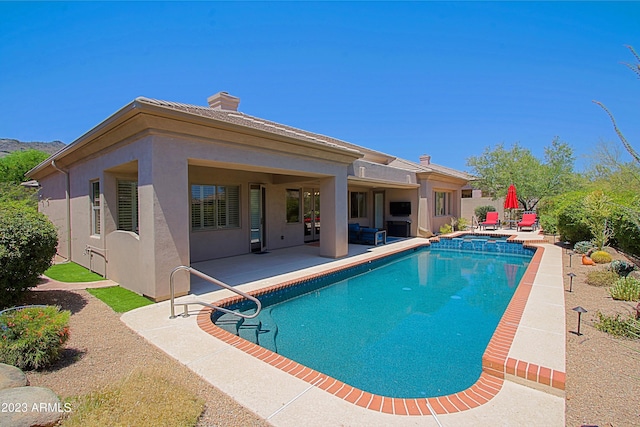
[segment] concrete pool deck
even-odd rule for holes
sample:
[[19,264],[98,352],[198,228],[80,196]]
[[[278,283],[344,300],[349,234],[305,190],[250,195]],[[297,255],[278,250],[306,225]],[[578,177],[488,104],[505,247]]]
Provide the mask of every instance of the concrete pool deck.
[[[507,345],[502,345],[503,338],[494,336],[487,352],[489,362],[501,366],[485,368],[484,374],[494,391],[489,399],[471,409],[452,409],[433,407],[410,408],[408,403],[391,402],[386,411],[367,409],[317,386],[323,378],[303,380],[242,350],[244,345],[217,339],[198,325],[199,305],[190,306],[191,317],[169,319],[170,307],[168,301],[141,308],[123,315],[122,320],[132,329],[246,407],[276,426],[381,425],[463,426],[494,425],[564,425],[565,320],[561,251],[559,247],[544,242],[537,233],[499,230],[487,234],[509,234],[530,242],[537,240],[544,250],[536,261],[537,267],[525,287],[525,277],[519,287],[527,290],[518,319],[505,315],[500,323],[513,332],[507,333]],[[261,255],[253,254],[201,263],[194,267],[246,292],[293,280],[421,244],[425,239],[409,239],[379,247],[352,245],[348,256],[339,260],[319,258],[316,247],[307,246],[275,251]],[[178,299],[184,301],[196,299],[208,302],[218,301],[233,295],[229,290],[213,290],[210,284],[193,281],[192,294]],[[494,368],[501,371],[490,375],[485,372]],[[555,374],[557,382],[555,387],[550,386]],[[412,413],[416,415],[394,415],[398,413]]]

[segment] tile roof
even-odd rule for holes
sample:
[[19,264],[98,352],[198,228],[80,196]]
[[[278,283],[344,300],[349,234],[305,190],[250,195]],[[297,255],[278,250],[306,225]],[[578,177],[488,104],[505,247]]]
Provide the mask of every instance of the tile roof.
[[462,179],[471,179],[470,174],[435,164],[424,165],[407,160],[328,136],[307,131],[290,126],[249,115],[235,110],[214,109],[207,106],[201,106],[161,100],[143,97],[139,97],[134,101],[148,104],[222,121],[279,135],[297,138],[311,142],[361,152],[366,160],[418,173],[423,172],[434,172]]
[[238,111],[213,109],[209,107],[160,100],[143,97],[139,97],[135,101],[158,106],[218,120],[264,131],[284,136],[293,137],[307,140],[328,145],[332,147],[351,148],[348,143],[331,137],[306,131],[300,129],[252,116]]

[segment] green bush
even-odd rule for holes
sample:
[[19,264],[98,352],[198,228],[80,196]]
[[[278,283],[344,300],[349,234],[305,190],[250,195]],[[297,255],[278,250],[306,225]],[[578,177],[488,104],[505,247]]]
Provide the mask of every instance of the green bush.
[[487,212],[495,212],[496,210],[495,206],[487,205],[485,206],[479,206],[475,208],[474,212],[477,218],[478,223],[479,222],[484,222],[486,219]]
[[469,224],[467,219],[465,218],[461,217],[457,219],[457,223],[456,228],[457,230],[462,231],[466,230]]
[[608,263],[612,261],[612,258],[610,254],[605,251],[596,251],[592,253],[590,257],[595,263],[600,264]]
[[612,298],[617,300],[632,301],[640,301],[640,280],[632,277],[622,277],[617,279],[613,286],[609,290],[610,294]]
[[585,240],[589,240],[593,237],[587,225],[584,220],[584,205],[583,200],[587,193],[585,190],[577,190],[577,191],[565,193],[542,201],[538,210],[540,214],[541,222],[544,217],[545,227],[555,227],[556,231],[560,236],[561,240],[573,243]]
[[449,224],[443,224],[439,229],[440,233],[443,234],[448,234],[453,232],[453,229],[451,225]]
[[5,206],[12,205],[15,207],[22,207],[31,208],[36,211],[38,207],[38,196],[37,189],[21,186],[23,185],[7,182],[0,182],[0,205]]
[[607,316],[598,311],[597,315],[599,319],[595,324],[595,328],[599,330],[615,336],[633,338],[637,339],[640,338],[640,321],[633,318],[633,316],[629,316],[624,320],[619,313],[614,316]]
[[30,307],[6,311],[0,315],[0,327],[2,334],[0,342],[0,362],[12,365],[24,370],[39,369],[48,366],[57,361],[60,355],[60,350],[69,337],[69,329],[68,324],[70,316],[70,311],[60,311],[59,307],[49,306],[45,307]]
[[573,251],[580,254],[585,254],[589,252],[589,250],[593,249],[594,245],[589,241],[578,241],[574,246]]
[[[629,194],[621,200],[615,200],[620,205],[616,205],[611,221],[611,225],[614,232],[612,244],[626,252],[640,257],[640,220],[638,214],[640,211],[640,197]],[[627,203],[627,205],[622,204]]]
[[558,232],[557,222],[557,218],[553,216],[549,215],[544,215],[540,214],[539,220],[540,228],[544,230],[545,234],[557,234]]
[[0,308],[8,307],[20,301],[26,291],[37,284],[40,275],[51,266],[52,260],[56,252],[57,240],[57,232],[52,223],[44,215],[28,208],[11,206],[0,207]]
[[616,281],[619,277],[617,273],[607,270],[593,270],[595,271],[590,271],[587,275],[585,282],[592,286],[604,287],[612,286]]

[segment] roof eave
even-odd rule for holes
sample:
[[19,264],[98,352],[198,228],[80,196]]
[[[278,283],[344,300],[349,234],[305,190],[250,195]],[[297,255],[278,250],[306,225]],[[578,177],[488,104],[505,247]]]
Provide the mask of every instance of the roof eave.
[[[145,98],[138,98],[117,111],[99,124],[53,155],[29,171],[28,175],[37,179],[46,175],[45,171],[49,168],[53,169],[50,162],[61,160],[95,140],[111,131],[137,115],[146,113],[151,115],[186,121],[196,124],[204,124],[222,129],[302,146],[309,147],[328,153],[334,153],[355,160],[364,156],[364,154],[352,148],[325,144],[291,136],[285,136],[209,117],[205,117],[145,102]],[[61,167],[68,166],[62,162]]]

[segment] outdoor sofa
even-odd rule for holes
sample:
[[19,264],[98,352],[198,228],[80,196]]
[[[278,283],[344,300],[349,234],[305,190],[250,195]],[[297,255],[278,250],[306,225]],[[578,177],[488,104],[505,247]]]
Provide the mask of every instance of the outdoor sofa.
[[376,228],[361,227],[358,222],[353,224],[349,224],[349,229],[348,235],[349,239],[349,243],[360,244],[367,244],[376,246],[380,244],[386,244],[386,230],[380,230]]

